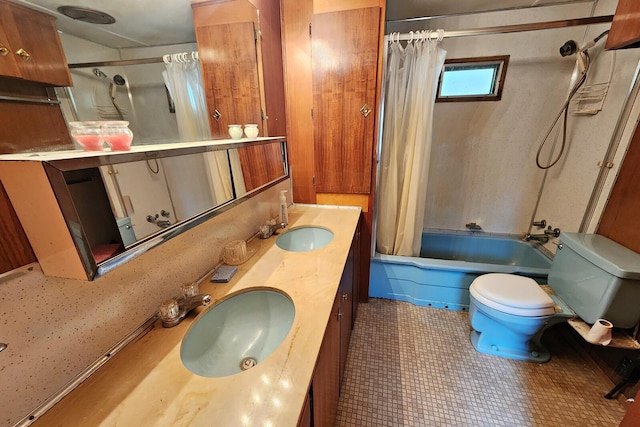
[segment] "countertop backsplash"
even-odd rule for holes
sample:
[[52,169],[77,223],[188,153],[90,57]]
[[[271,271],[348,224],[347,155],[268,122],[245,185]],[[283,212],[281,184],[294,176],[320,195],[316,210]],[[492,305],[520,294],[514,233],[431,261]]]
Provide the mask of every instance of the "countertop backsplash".
[[0,341],[9,345],[0,355],[0,395],[4,396],[0,410],[0,420],[3,425],[12,426],[48,399],[116,344],[136,329],[155,313],[163,300],[178,295],[182,284],[192,282],[206,273],[218,262],[224,243],[234,239],[248,239],[266,219],[277,216],[279,191],[290,189],[290,181],[286,180],[239,205],[176,237],[151,251],[92,282],[56,278],[43,276],[38,264],[34,263],[0,276]]

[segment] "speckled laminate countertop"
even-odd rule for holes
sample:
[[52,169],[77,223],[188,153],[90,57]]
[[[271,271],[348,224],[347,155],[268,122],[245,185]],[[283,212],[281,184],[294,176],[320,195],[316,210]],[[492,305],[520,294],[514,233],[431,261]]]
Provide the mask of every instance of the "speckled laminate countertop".
[[[200,292],[212,294],[214,303],[251,288],[275,288],[287,294],[295,304],[295,320],[287,337],[271,355],[250,370],[226,377],[207,378],[194,375],[184,367],[180,359],[180,342],[197,314],[208,308],[197,308],[178,327],[163,329],[158,321],[151,330],[126,347],[34,423],[38,426],[116,426],[215,426],[296,426],[310,383],[318,354],[360,213],[360,208],[296,206],[290,210],[290,228],[306,225],[321,225],[333,231],[334,239],[325,247],[314,251],[298,253],[285,251],[275,246],[275,237],[266,240],[254,239],[248,246],[258,252],[241,267],[230,283],[214,285],[207,280],[200,285]],[[176,284],[177,295],[181,284]]]

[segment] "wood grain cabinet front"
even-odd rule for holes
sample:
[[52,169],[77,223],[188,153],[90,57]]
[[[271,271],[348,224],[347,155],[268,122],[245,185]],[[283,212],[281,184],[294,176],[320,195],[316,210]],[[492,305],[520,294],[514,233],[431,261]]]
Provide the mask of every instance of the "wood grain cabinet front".
[[0,76],[12,77],[57,86],[68,86],[72,85],[71,79],[66,60],[55,24],[55,17],[8,2],[0,0]]
[[228,138],[228,124],[257,124],[260,136],[284,135],[286,131],[284,105],[284,84],[280,28],[280,13],[279,2],[260,0],[232,0],[223,2],[201,2],[192,4],[196,37],[202,70],[212,138]]
[[[313,78],[313,124],[315,163],[315,189],[317,193],[333,193],[366,194],[370,193],[377,86],[378,43],[381,12],[379,6],[341,11],[314,14],[311,29],[311,47]],[[354,28],[367,29],[362,31],[353,31]]]
[[606,49],[615,50],[613,49],[633,48],[640,47],[640,3],[636,0],[619,0],[615,14],[607,40],[606,45]]

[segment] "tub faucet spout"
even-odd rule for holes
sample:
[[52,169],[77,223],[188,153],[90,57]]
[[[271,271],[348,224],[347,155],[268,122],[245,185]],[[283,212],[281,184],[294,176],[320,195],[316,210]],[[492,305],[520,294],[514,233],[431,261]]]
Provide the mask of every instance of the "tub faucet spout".
[[532,234],[528,233],[524,235],[524,240],[527,241],[536,241],[544,244],[548,242],[549,240],[549,235],[545,234]]
[[474,222],[470,222],[470,223],[465,224],[465,226],[468,230],[473,231],[481,231],[482,229],[482,227],[478,224]]

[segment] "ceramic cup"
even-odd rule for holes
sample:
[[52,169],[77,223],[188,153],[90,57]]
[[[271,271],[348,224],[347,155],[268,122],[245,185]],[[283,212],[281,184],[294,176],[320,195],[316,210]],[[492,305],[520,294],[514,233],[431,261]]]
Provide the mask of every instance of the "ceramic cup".
[[242,136],[242,129],[241,125],[237,124],[230,124],[232,125],[228,125],[228,132],[232,139],[240,139]]
[[611,342],[612,336],[612,332],[613,324],[607,320],[603,319],[598,319],[589,331],[587,335],[586,340],[592,344],[607,345]]
[[245,124],[244,127],[244,131],[245,135],[249,138],[255,138],[257,137],[259,132],[257,124]]

